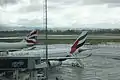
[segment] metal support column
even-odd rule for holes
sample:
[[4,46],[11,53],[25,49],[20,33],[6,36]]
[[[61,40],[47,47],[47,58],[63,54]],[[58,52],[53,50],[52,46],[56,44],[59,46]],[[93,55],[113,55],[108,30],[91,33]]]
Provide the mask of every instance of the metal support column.
[[16,75],[15,79],[16,77],[16,80],[19,80],[19,70],[17,68],[15,71]]
[[46,31],[45,29],[46,37],[46,63],[47,65],[45,73],[46,71],[46,80],[48,80],[48,45],[47,42],[48,38],[47,34],[48,36],[47,29],[47,0],[45,0],[45,27]]

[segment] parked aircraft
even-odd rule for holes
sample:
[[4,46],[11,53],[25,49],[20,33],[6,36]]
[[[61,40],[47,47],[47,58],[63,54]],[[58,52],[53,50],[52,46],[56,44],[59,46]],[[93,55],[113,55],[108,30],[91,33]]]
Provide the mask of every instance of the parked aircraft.
[[30,32],[26,37],[26,38],[19,42],[11,42],[13,43],[5,42],[0,42],[0,52],[7,52],[14,51],[21,50],[25,48],[29,48],[27,47],[31,48],[29,47],[33,48],[35,48],[31,46],[34,46],[37,42],[38,31],[36,30],[34,30]]
[[[84,44],[86,40],[87,36],[87,31],[83,31],[73,44],[71,48],[66,48],[62,50],[60,49],[48,49],[48,59],[49,67],[54,67],[58,66],[62,64],[62,61],[64,61],[68,59],[74,59],[78,62],[77,63],[80,67],[84,67],[83,64],[82,64],[80,59],[81,59],[91,56],[91,54],[88,55],[84,57],[78,57],[75,55],[83,51],[88,50],[90,49],[83,49],[82,47]],[[45,62],[46,58],[45,49],[42,49],[38,50],[33,50],[27,51],[23,51],[24,57],[26,53],[26,56],[30,55],[33,56],[38,56],[36,57],[40,56],[42,61]],[[20,56],[22,52],[18,51],[19,52],[11,53],[11,55],[15,54],[17,57],[20,53]]]
[[[69,49],[68,47],[68,50],[63,50],[63,52],[60,52],[58,53],[54,51],[53,53],[53,51],[50,53],[49,54],[48,62],[50,67],[58,66],[62,64],[62,61],[64,61],[68,59],[75,59],[77,63],[80,67],[84,67],[83,63],[82,65],[80,58],[81,59],[91,56],[91,54],[84,57],[79,58],[79,57],[76,56],[78,55],[75,55],[83,51],[88,50],[90,49],[85,49],[81,48],[84,44],[86,40],[87,36],[87,31],[83,31],[81,34],[76,40],[73,44],[71,48]],[[46,58],[42,58],[42,60],[46,60]],[[54,57],[52,57],[53,54]],[[55,55],[56,53],[56,57]],[[51,58],[50,56],[51,54]]]

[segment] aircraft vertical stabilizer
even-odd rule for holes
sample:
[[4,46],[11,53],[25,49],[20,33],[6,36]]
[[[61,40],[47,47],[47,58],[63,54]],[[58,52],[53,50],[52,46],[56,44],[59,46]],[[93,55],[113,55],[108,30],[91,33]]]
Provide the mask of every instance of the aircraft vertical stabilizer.
[[79,37],[78,37],[74,43],[71,48],[70,54],[72,54],[79,48],[84,45],[85,42],[87,37],[87,31],[83,31]]
[[32,30],[34,31],[30,32],[30,35],[29,33],[25,39],[26,42],[29,43],[36,44],[37,42],[38,30]]

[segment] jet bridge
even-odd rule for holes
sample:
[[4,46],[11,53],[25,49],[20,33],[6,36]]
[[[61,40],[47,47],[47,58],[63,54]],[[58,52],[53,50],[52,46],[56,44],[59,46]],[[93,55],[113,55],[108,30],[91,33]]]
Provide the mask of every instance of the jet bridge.
[[[6,74],[7,73],[12,72],[11,75],[9,74],[10,75],[9,78],[11,80],[25,80],[23,78],[19,76],[21,73],[22,72],[26,73],[26,75],[30,75],[29,76],[27,80],[38,80],[37,77],[37,70],[43,68],[47,67],[46,63],[41,63],[41,58],[40,57],[32,56],[26,56],[28,57],[24,56],[0,56],[0,70],[1,74],[4,73],[2,77],[1,75],[2,78],[4,76],[5,78]],[[12,78],[11,76],[12,74]]]

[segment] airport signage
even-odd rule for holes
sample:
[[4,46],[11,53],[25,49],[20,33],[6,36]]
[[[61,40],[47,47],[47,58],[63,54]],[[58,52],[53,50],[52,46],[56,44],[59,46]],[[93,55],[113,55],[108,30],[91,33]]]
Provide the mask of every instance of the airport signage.
[[0,68],[27,68],[28,66],[28,59],[0,59]]

